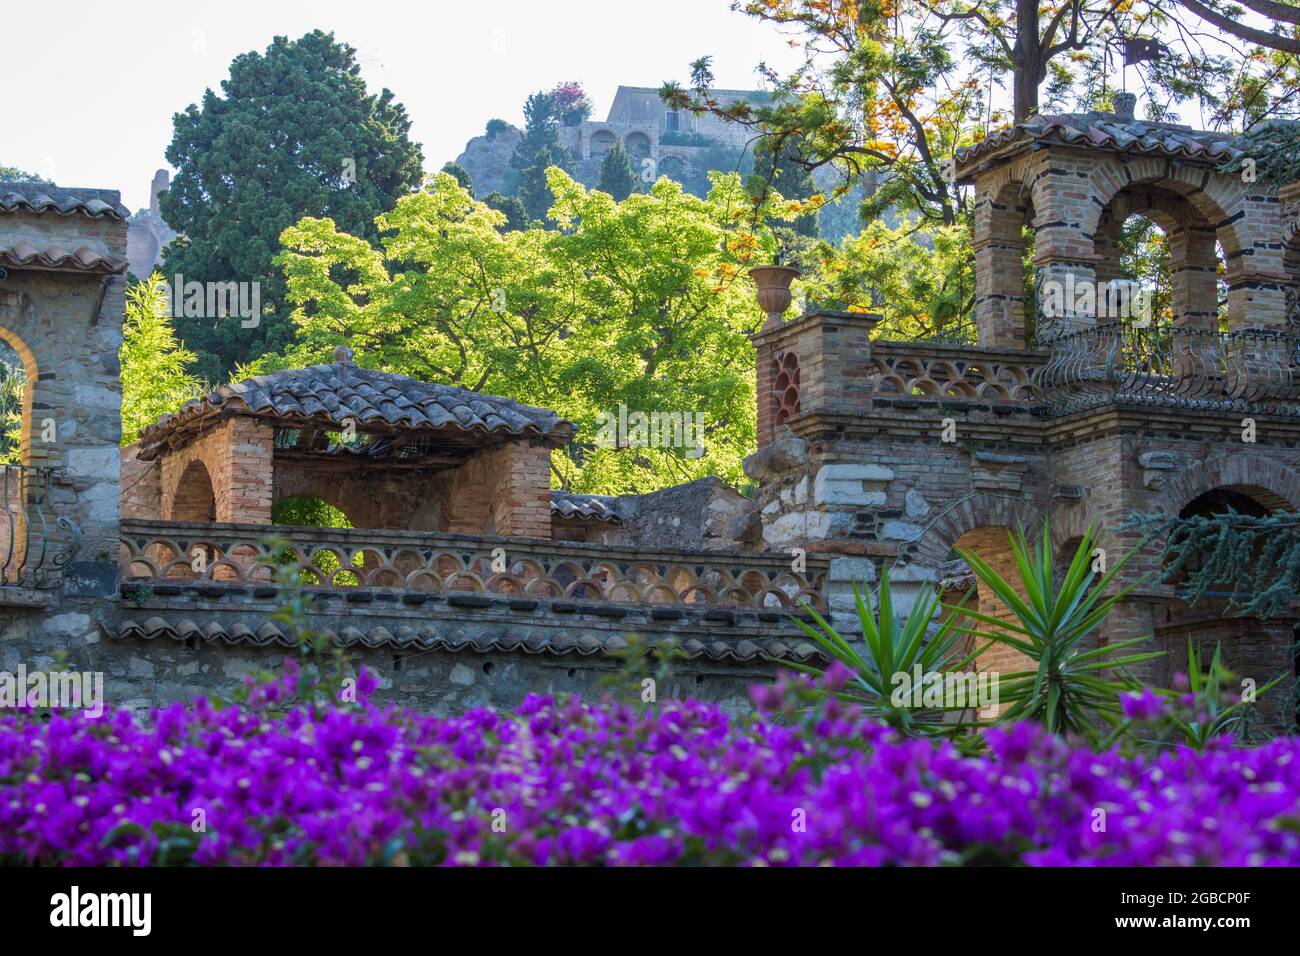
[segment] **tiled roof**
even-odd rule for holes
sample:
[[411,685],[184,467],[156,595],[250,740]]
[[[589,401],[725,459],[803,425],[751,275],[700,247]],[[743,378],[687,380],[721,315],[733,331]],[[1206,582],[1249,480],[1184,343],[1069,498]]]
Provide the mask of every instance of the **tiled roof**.
[[22,239],[8,246],[0,246],[0,265],[18,269],[35,269],[51,271],[67,271],[102,274],[118,274],[125,271],[128,264],[126,258],[103,256],[84,245],[70,251],[62,246],[52,245],[39,249]]
[[197,422],[226,411],[279,419],[290,425],[306,424],[339,431],[351,420],[361,432],[374,425],[412,431],[454,433],[479,445],[512,438],[540,438],[553,448],[565,446],[577,430],[553,411],[530,407],[510,399],[413,379],[407,376],[356,367],[345,358],[335,363],[282,371],[224,386],[186,404],[177,414],[165,416],[141,432],[141,459],[150,460],[160,453],[159,443]]
[[62,188],[44,184],[0,182],[0,212],[8,213],[19,212],[50,213],[66,216],[81,214],[94,218],[113,218],[125,220],[131,215],[121,203],[118,192],[107,190]]
[[1242,152],[1235,144],[1235,137],[1229,134],[1193,130],[1185,126],[1126,119],[1107,113],[1037,115],[1023,122],[995,132],[978,144],[957,150],[958,164],[966,164],[1009,146],[1046,142],[1111,149],[1132,153],[1182,157],[1223,163],[1241,156]]
[[575,493],[556,489],[551,491],[551,512],[565,518],[593,519],[613,523],[620,523],[624,517],[618,507],[618,498],[611,496],[607,496]]
[[[627,642],[616,634],[602,640],[589,633],[572,635],[565,632],[498,635],[443,633],[430,624],[415,627],[401,625],[391,628],[376,625],[363,630],[353,626],[318,631],[323,637],[344,647],[390,648],[402,650],[438,649],[453,652],[518,652],[535,654],[592,656],[604,652],[626,650]],[[278,646],[289,648],[297,646],[295,639],[268,620],[255,629],[243,624],[224,625],[215,621],[201,623],[186,618],[173,623],[157,616],[140,621],[124,620],[119,623],[115,638],[152,640],[165,637],[182,643],[192,638],[203,642],[264,647]],[[822,662],[826,658],[814,644],[794,638],[762,638],[735,640],[712,638],[703,640],[692,637],[682,643],[680,649],[688,659],[703,659],[720,662],[779,661]]]

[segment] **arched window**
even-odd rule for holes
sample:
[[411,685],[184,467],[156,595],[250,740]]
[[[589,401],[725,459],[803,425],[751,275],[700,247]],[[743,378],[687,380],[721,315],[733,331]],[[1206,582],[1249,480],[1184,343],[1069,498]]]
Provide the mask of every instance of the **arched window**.
[[24,405],[26,400],[27,380],[26,370],[21,359],[12,346],[0,338],[0,464],[22,464],[22,432]]

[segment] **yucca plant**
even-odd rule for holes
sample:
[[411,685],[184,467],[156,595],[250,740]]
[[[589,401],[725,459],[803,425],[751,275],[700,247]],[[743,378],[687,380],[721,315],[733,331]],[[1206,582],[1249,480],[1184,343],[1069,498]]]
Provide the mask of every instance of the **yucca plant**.
[[[923,587],[903,620],[895,612],[888,571],[884,570],[874,608],[855,584],[854,594],[863,643],[856,646],[838,632],[820,613],[805,604],[814,625],[796,619],[796,623],[826,654],[846,667],[851,675],[846,685],[835,693],[838,697],[861,706],[865,711],[911,737],[953,733],[961,725],[944,722],[944,713],[968,710],[974,706],[914,707],[910,694],[899,701],[900,674],[910,679],[917,673],[942,676],[963,670],[980,654],[978,650],[963,656],[957,642],[966,640],[953,615],[935,623],[935,613],[941,608],[938,595],[930,586]],[[794,668],[824,679],[827,672],[815,666],[791,663]]]
[[[1193,640],[1189,638],[1187,675],[1191,701],[1189,711],[1185,716],[1175,711],[1171,716],[1171,723],[1187,745],[1201,752],[1212,738],[1246,729],[1249,703],[1239,693],[1235,702],[1225,707],[1226,687],[1236,676],[1223,664],[1221,646],[1216,644],[1213,656],[1207,667],[1203,667],[1201,657]],[[1256,699],[1282,680],[1285,675],[1281,675],[1255,691]]]
[[1009,537],[1020,581],[1018,589],[975,553],[958,549],[979,582],[1008,607],[1014,620],[1006,621],[967,609],[965,614],[993,630],[969,632],[1016,649],[1032,661],[1033,669],[999,676],[999,698],[1010,705],[998,720],[1032,720],[1055,734],[1077,733],[1096,740],[1102,727],[1120,722],[1120,693],[1140,686],[1124,669],[1161,656],[1163,652],[1125,653],[1148,639],[1139,637],[1085,650],[1083,640],[1095,631],[1109,613],[1140,581],[1109,594],[1111,585],[1132,554],[1124,556],[1101,575],[1093,570],[1094,528],[1087,528],[1063,577],[1056,573],[1049,528],[1044,522],[1041,546],[1032,545],[1022,530]]

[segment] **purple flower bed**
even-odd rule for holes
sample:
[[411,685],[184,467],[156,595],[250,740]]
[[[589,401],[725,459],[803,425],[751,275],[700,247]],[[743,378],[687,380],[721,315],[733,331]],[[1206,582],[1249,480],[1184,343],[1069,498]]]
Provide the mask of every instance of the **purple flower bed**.
[[1177,865],[1300,864],[1300,744],[1284,740],[1248,750],[1217,743],[1201,755],[1185,750],[1154,757],[1129,757],[1066,745],[1025,724],[989,732],[989,755],[964,758],[950,744],[900,739],[832,703],[816,718],[798,727],[736,721],[710,705],[684,701],[646,710],[530,696],[513,716],[480,709],[452,719],[366,706],[267,715],[265,694],[260,706],[215,708],[204,701],[157,711],[144,721],[122,711],[102,718],[6,716],[0,719],[0,862],[86,865],[196,862],[206,864],[709,864],[850,865],[975,863]]

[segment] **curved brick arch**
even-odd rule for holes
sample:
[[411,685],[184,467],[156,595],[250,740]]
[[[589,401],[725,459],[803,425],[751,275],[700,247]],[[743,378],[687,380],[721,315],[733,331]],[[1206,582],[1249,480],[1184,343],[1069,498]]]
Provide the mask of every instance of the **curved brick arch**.
[[1300,476],[1297,471],[1262,456],[1245,454],[1219,456],[1189,464],[1183,472],[1166,487],[1157,500],[1156,511],[1175,516],[1194,499],[1213,490],[1225,488],[1241,490],[1272,510],[1300,510]]
[[1166,194],[1165,212],[1171,211],[1174,197],[1180,198],[1206,224],[1214,228],[1227,256],[1238,255],[1248,243],[1242,243],[1237,217],[1244,205],[1245,193],[1242,184],[1226,174],[1186,167],[1175,170],[1167,159],[1148,157],[1123,165],[1116,156],[1098,157],[1088,181],[1089,201],[1080,222],[1081,231],[1088,236],[1096,235],[1101,216],[1121,194],[1143,187],[1154,187]]
[[994,492],[976,492],[957,501],[947,508],[928,525],[918,542],[913,561],[922,566],[936,568],[946,560],[951,550],[964,535],[986,529],[1003,529],[1011,532],[1022,526],[1030,534],[1041,526],[1042,512],[1034,503],[1014,495]]

